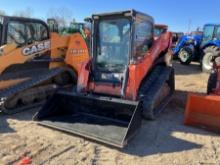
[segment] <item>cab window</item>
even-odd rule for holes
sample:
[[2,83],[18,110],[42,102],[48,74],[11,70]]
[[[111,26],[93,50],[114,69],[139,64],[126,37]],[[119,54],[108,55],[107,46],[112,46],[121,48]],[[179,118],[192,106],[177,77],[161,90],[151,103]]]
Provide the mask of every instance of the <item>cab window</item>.
[[118,18],[114,19],[106,20],[101,20],[99,23],[98,28],[97,53],[96,58],[97,56],[97,66],[100,68],[114,67],[115,68],[124,68],[124,66],[128,64],[129,60],[130,36],[130,28],[131,30],[130,20],[129,20],[125,18]]
[[47,28],[43,25],[39,23],[28,23],[26,24],[27,34],[27,38],[28,44],[33,43],[38,41],[42,41],[48,39],[48,37]]
[[153,24],[150,22],[141,21],[137,21],[135,24],[135,32],[134,41],[135,45],[134,50],[134,55],[136,58],[144,56],[151,46],[153,41]]
[[24,45],[26,42],[25,28],[25,24],[24,23],[14,22],[9,22],[7,32],[7,43],[14,43],[20,46],[20,45]]
[[33,43],[45,40],[49,38],[48,31],[46,26],[40,23],[36,22],[31,23],[27,22],[19,22],[11,21],[13,22],[9,22],[7,32],[7,43],[14,43],[18,45],[19,46],[23,46],[29,44],[33,44]]
[[216,33],[215,38],[218,40],[220,40],[220,26],[218,26],[216,30]]
[[208,25],[210,26],[205,26],[203,36],[203,43],[207,42],[213,39],[213,36],[215,28],[214,26]]

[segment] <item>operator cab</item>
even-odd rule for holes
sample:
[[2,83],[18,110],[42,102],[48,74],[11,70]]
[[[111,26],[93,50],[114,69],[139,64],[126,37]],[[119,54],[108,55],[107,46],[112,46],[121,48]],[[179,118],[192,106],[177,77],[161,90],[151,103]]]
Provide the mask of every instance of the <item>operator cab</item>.
[[159,24],[155,24],[154,29],[154,37],[155,41],[157,39],[162,35],[160,34],[167,32],[168,28],[168,26],[167,25]]
[[93,67],[93,75],[92,77],[95,82],[104,82],[116,85],[124,83],[126,80],[128,72],[128,65],[141,61],[144,57],[154,41],[153,37],[154,29],[154,22],[153,18],[145,14],[132,10],[126,11],[114,13],[100,14],[92,16],[93,25],[92,32],[92,45]]
[[202,44],[203,45],[208,42],[214,40],[220,40],[220,25],[214,24],[206,24],[204,27],[203,33],[203,37]]
[[0,38],[0,46],[11,43],[14,43],[18,45],[18,47],[24,46],[25,45],[32,44],[36,42],[39,42],[44,40],[49,39],[49,31],[48,27],[46,23],[40,20],[36,19],[28,18],[16,17],[4,16],[0,16],[1,23],[0,27],[2,32]]
[[48,18],[47,20],[47,24],[50,32],[53,32],[58,33],[59,31],[58,22],[53,18]]

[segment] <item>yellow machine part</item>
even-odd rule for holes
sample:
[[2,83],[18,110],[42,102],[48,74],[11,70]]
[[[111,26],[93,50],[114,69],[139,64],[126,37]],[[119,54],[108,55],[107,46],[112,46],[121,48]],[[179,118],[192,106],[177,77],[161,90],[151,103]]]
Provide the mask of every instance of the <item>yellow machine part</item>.
[[53,42],[51,44],[51,58],[57,58],[64,57],[65,59],[64,63],[56,62],[51,62],[50,64],[50,68],[53,68],[62,66],[66,65],[71,66],[77,73],[79,70],[79,65],[84,62],[88,61],[90,57],[89,54],[89,50],[87,45],[83,37],[78,33],[72,34],[73,35],[62,36],[62,38],[60,38],[60,36],[55,33],[53,33],[52,32],[51,37],[53,40]]
[[[83,37],[78,33],[73,34],[64,36],[59,35],[55,33],[52,33],[49,40],[46,40],[21,47],[17,47],[16,44],[9,44],[1,47],[0,56],[0,93],[2,97],[7,95],[9,102],[13,97],[17,98],[13,100],[19,100],[19,96],[25,97],[25,95],[20,95],[22,92],[18,90],[18,93],[15,89],[20,89],[19,87],[23,87],[22,90],[26,90],[25,91],[27,95],[29,91],[34,97],[39,91],[35,90],[28,90],[36,87],[47,86],[40,91],[48,91],[57,90],[54,88],[51,89],[51,84],[62,84],[61,80],[65,85],[70,85],[65,83],[68,81],[66,77],[69,76],[69,79],[72,79],[71,84],[72,86],[72,81],[77,78],[72,75],[74,74],[67,74],[59,72],[57,70],[61,70],[71,71],[75,72],[77,76],[82,64],[90,59],[88,48],[86,43]],[[26,69],[26,64],[31,61],[36,64],[33,68],[29,65]],[[44,61],[49,62],[49,66],[41,65],[37,60],[44,62]],[[47,92],[40,92],[45,94],[45,98],[47,98]],[[7,104],[11,106],[12,105],[17,105],[13,103],[14,104]],[[55,70],[58,74],[54,75]],[[44,77],[39,78],[39,76],[42,76],[45,75]],[[18,66],[19,69],[14,69]],[[10,90],[13,92],[6,92]],[[24,98],[23,101],[28,99]],[[12,68],[15,70],[9,70]],[[30,85],[28,87],[28,82]],[[27,86],[27,88],[22,86]],[[32,86],[32,84],[36,84]],[[44,98],[43,96],[40,98]]]
[[204,96],[200,95],[190,94],[188,97],[187,106],[186,106],[184,122],[187,126],[188,125],[205,128],[205,129],[217,132],[220,132],[220,96],[216,95],[212,95]]
[[25,81],[29,79],[30,78],[23,78],[19,79],[13,79],[4,81],[0,81],[0,90],[4,89],[17,84]]
[[70,38],[70,42],[69,43],[67,52],[65,58],[65,64],[69,66],[71,66],[71,68],[74,68],[78,75],[81,68],[81,65],[86,62],[90,59],[89,50],[87,45],[85,41],[82,36],[78,33],[74,35],[73,34]]
[[17,45],[13,43],[5,45],[4,45],[0,47],[1,50],[3,50],[2,54],[7,54],[11,52],[17,48]]
[[[51,37],[50,40],[47,40],[39,42],[26,46],[17,48],[14,44],[5,45],[5,46],[0,49],[2,49],[2,53],[0,57],[0,74],[8,67],[15,64],[22,64],[28,61],[30,61],[41,54],[43,54],[50,51],[50,59],[63,58],[63,59],[67,58],[66,63],[70,58],[71,60],[71,65],[74,69],[78,70],[77,69],[76,63],[84,61],[87,61],[89,58],[89,54],[88,49],[86,43],[81,35],[77,33],[65,36],[61,36],[55,33],[51,33]],[[50,64],[49,68],[53,68],[60,67],[65,65],[64,60],[63,62],[53,61],[55,62],[50,62]],[[29,51],[27,54],[23,54],[26,50]],[[73,57],[66,57],[68,56],[75,56]],[[47,44],[49,46],[44,46]],[[43,49],[42,47],[43,44]]]

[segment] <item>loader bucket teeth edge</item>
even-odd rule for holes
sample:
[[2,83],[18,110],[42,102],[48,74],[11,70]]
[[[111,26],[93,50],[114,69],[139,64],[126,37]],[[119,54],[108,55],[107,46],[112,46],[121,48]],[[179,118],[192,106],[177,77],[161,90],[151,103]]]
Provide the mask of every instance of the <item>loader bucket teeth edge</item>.
[[37,114],[34,118],[39,124],[74,134],[103,143],[117,147],[121,148],[125,146],[128,140],[133,137],[136,132],[141,125],[141,109],[138,102],[124,100],[118,99],[112,99],[96,96],[85,96],[72,93],[64,92],[59,92],[53,96]]

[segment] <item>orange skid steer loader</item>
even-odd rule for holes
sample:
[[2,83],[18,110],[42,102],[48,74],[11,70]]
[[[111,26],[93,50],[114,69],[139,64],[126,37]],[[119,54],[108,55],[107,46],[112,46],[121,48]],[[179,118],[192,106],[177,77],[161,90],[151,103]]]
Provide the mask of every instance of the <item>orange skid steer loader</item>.
[[[84,40],[80,34],[76,34],[61,36],[56,33],[50,33],[47,24],[40,20],[36,19],[24,18],[16,17],[0,16],[0,111],[9,114],[14,113],[40,105],[43,102],[49,97],[58,89],[67,87],[77,82],[77,76],[80,68],[79,66],[83,61],[87,61],[89,58],[89,54],[87,46]],[[71,61],[71,65],[67,64],[67,61]]]
[[213,68],[214,68],[212,73],[210,75],[208,83],[207,92],[208,96],[203,96],[199,95],[191,94],[188,96],[188,100],[185,113],[185,121],[184,121],[186,125],[190,125],[203,128],[220,133],[220,57],[218,56],[217,56],[213,59],[214,63]]
[[174,90],[174,71],[170,64],[171,58],[170,48],[172,40],[172,34],[168,32],[161,35],[161,37],[155,42],[153,33],[154,27],[154,22],[152,17],[134,10],[119,12],[98,14],[89,19],[93,24],[92,35],[92,46],[91,50],[93,58],[82,66],[78,76],[77,90],[66,90],[57,92],[34,117],[37,122],[42,125],[71,133],[117,147],[122,147],[127,144],[128,140],[132,138],[140,127],[142,116],[146,119],[155,119],[169,101]]

